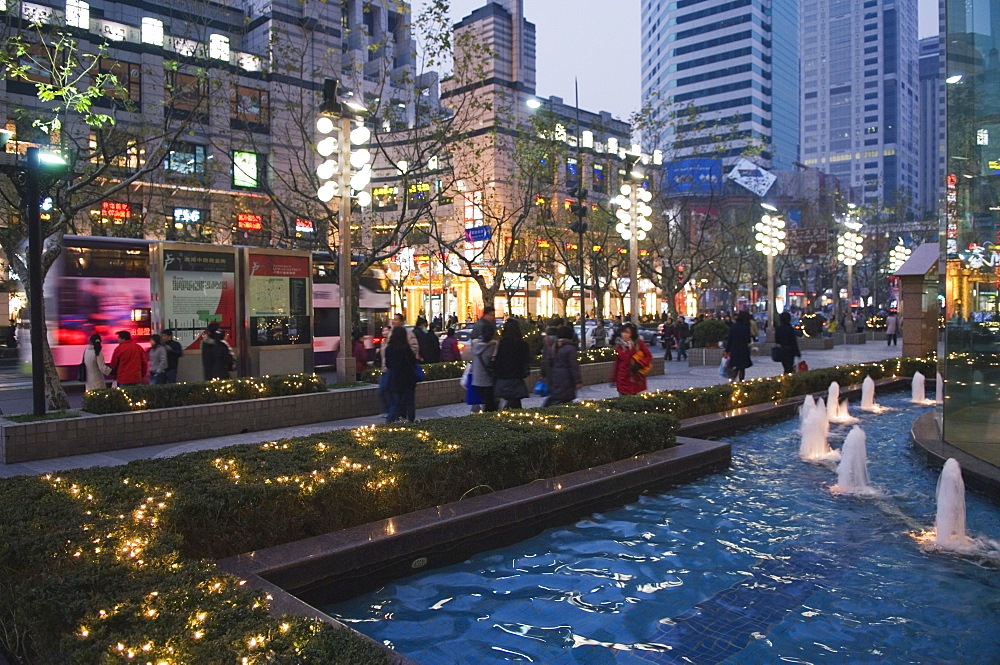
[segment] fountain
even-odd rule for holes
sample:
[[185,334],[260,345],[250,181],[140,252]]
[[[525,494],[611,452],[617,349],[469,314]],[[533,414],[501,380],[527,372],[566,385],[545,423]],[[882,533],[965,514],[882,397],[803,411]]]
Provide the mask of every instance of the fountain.
[[827,408],[828,421],[833,422],[839,418],[839,402],[840,386],[838,382],[832,381],[828,389]]
[[830,488],[833,493],[867,496],[876,495],[880,493],[869,484],[869,476],[867,467],[866,434],[859,426],[854,426],[848,434],[841,450],[841,460],[837,468],[838,482]]
[[927,405],[934,404],[935,402],[926,398],[925,387],[925,377],[921,372],[917,371],[914,375],[912,380],[911,395],[911,401],[916,404]]
[[858,419],[850,415],[849,407],[849,403],[847,399],[840,401],[837,418],[837,422],[847,424],[857,423]]
[[935,400],[937,404],[943,404],[944,391],[943,378],[939,371],[936,377],[936,396]]
[[936,494],[937,508],[935,523],[935,544],[938,548],[961,551],[969,549],[973,543],[966,533],[966,512],[964,483],[960,464],[953,458],[949,458],[945,463],[938,481]]
[[875,384],[871,376],[866,376],[862,385],[862,390],[861,409],[866,411],[875,412],[881,411],[881,407],[876,404],[874,400],[875,390]]
[[800,427],[804,426],[806,418],[810,412],[816,408],[816,403],[811,394],[806,396],[802,404],[799,409]]
[[818,399],[815,407],[804,414],[803,422],[801,428],[801,440],[799,454],[801,459],[812,462],[820,462],[835,461],[840,458],[840,452],[831,450],[828,443],[829,424],[827,410],[823,400]]

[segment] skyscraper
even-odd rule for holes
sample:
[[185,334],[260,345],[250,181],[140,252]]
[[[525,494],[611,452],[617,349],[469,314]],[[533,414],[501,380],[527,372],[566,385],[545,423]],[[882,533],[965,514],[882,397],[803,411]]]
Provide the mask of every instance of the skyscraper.
[[918,208],[924,218],[935,217],[944,191],[946,130],[944,122],[944,104],[943,61],[940,48],[940,37],[934,36],[919,40],[919,157]]
[[894,205],[898,201],[912,208],[919,185],[917,161],[918,137],[917,0],[804,0],[801,6],[800,43],[802,58],[801,139],[803,162],[840,177],[864,203]]
[[[799,158],[798,141],[799,62],[797,37],[798,1],[790,0],[642,0],[642,85],[644,98],[653,98],[660,119],[668,126],[659,142],[672,158],[709,153],[732,161],[751,146],[759,146],[762,164],[787,169]],[[675,125],[666,114],[673,114],[685,109],[689,118]]]

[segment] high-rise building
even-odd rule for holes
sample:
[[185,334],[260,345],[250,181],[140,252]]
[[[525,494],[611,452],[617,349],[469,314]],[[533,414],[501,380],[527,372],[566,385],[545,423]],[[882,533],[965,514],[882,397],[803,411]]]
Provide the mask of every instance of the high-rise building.
[[[659,139],[660,146],[673,158],[702,154],[722,157],[731,162],[750,148],[757,147],[763,165],[789,169],[799,158],[799,65],[797,31],[799,4],[796,0],[642,0],[642,86],[644,99],[652,99],[667,128]],[[665,114],[674,114],[685,110],[686,120],[674,124]]]
[[918,113],[917,0],[804,0],[801,5],[800,38],[801,60],[801,142],[803,162],[839,177],[850,186],[858,201],[874,205],[895,205],[898,201],[913,209],[918,188]]
[[936,217],[944,192],[946,143],[944,82],[943,70],[944,60],[941,56],[940,37],[934,36],[919,40],[919,161],[918,168],[919,178],[917,190],[919,212],[923,218]]

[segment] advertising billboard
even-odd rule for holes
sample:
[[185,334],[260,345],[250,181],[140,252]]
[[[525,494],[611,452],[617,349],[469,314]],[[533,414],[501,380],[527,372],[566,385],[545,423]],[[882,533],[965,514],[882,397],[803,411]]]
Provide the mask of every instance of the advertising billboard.
[[183,249],[163,249],[163,290],[162,301],[164,326],[173,330],[175,339],[186,349],[197,348],[201,334],[209,322],[217,321],[221,327],[231,333],[234,329],[236,305],[235,298],[235,254],[230,252]]
[[708,158],[691,158],[671,162],[666,166],[667,174],[668,191],[672,193],[688,193],[709,194],[721,191],[722,179],[722,165],[721,160]]
[[309,257],[255,252],[251,251],[247,256],[247,296],[249,324],[249,341],[251,346],[265,346],[307,344],[312,342],[310,314],[310,293],[311,269]]

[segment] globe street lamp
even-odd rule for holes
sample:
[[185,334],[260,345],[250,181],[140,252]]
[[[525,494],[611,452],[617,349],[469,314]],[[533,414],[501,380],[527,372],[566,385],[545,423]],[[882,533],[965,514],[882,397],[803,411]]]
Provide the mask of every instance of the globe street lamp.
[[755,236],[756,242],[755,249],[765,255],[767,259],[767,294],[768,302],[767,313],[769,330],[774,330],[776,318],[774,272],[774,257],[779,253],[785,250],[785,223],[774,206],[764,203],[760,205],[769,213],[763,215],[754,228],[756,232]]
[[838,238],[838,261],[848,267],[848,315],[847,324],[848,332],[854,332],[854,325],[852,313],[853,295],[853,268],[861,259],[863,254],[862,250],[863,236],[857,232],[861,229],[862,224],[854,221],[848,221],[844,223],[847,229]]
[[337,371],[341,381],[348,381],[356,372],[352,340],[353,327],[351,213],[354,199],[362,208],[371,204],[371,193],[365,190],[372,178],[371,153],[366,147],[371,137],[371,132],[359,118],[365,111],[364,106],[352,100],[341,102],[338,98],[338,82],[334,79],[327,79],[324,86],[324,100],[315,127],[320,137],[316,145],[316,151],[321,161],[315,169],[320,184],[317,190],[317,198],[325,204],[339,197],[338,227],[340,310],[340,351],[337,355]]
[[629,241],[629,281],[631,317],[632,324],[638,325],[639,303],[638,260],[638,242],[645,239],[652,226],[648,218],[653,212],[648,204],[652,198],[652,194],[641,184],[644,177],[636,162],[627,165],[626,179],[631,180],[633,184],[622,184],[620,190],[620,195],[611,201],[619,206],[616,216],[619,221],[615,230],[625,240]]
[[899,239],[897,245],[890,251],[889,264],[889,269],[891,273],[895,273],[910,256],[911,250],[903,243],[902,239]]

